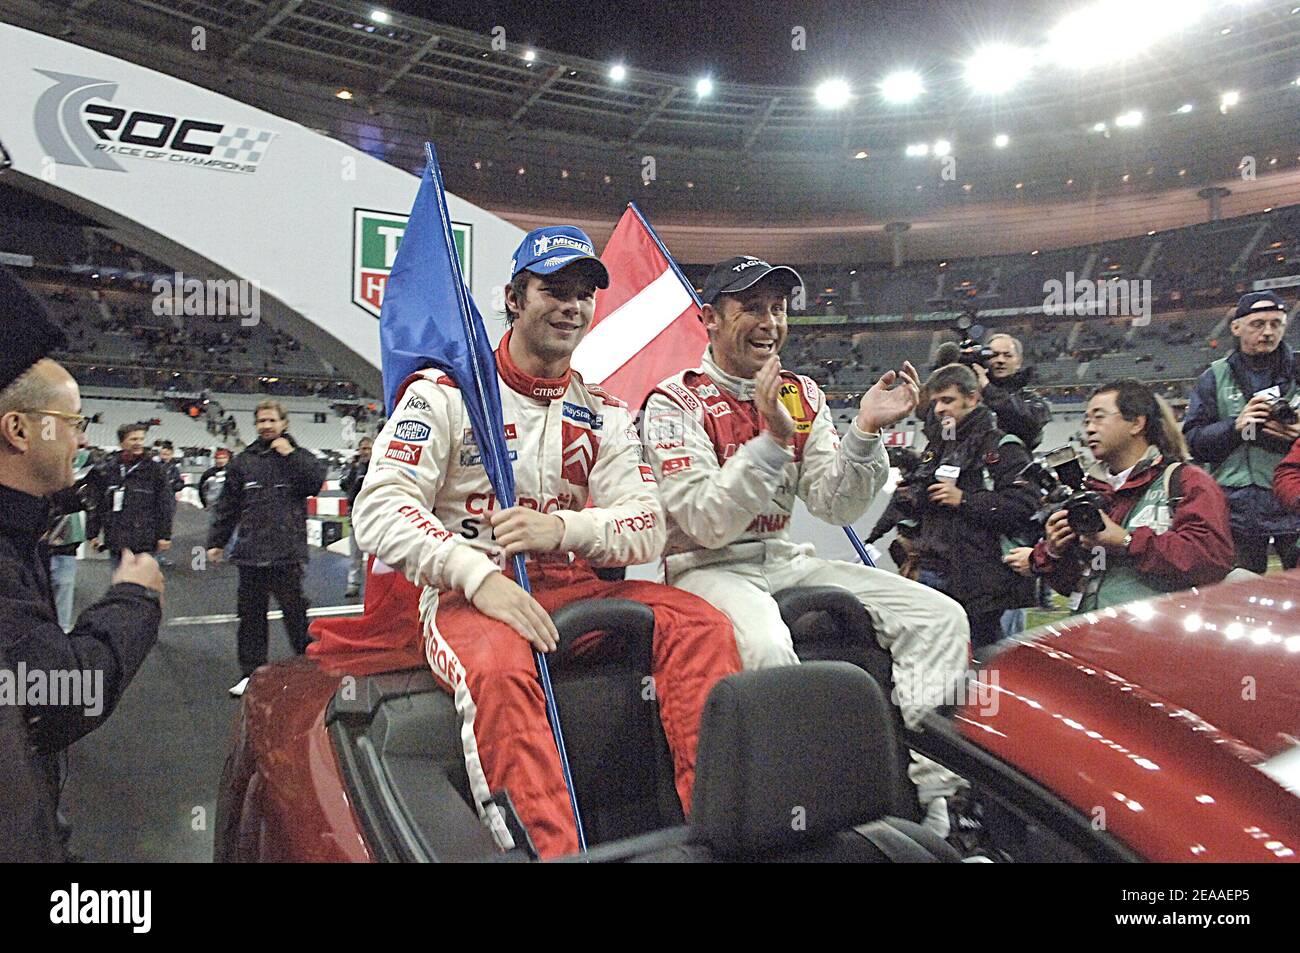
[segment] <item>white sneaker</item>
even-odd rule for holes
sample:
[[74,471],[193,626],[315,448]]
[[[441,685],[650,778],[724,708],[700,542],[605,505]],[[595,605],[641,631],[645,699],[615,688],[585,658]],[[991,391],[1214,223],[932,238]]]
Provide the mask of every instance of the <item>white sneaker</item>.
[[246,676],[229,689],[229,695],[236,698],[241,697],[244,693],[247,687],[250,678]]

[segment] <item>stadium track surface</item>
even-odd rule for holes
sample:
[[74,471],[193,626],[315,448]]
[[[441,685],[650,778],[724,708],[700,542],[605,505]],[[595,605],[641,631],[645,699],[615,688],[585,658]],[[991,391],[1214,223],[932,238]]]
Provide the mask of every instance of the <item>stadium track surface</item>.
[[[211,861],[217,790],[238,702],[226,692],[240,677],[235,652],[236,622],[172,625],[170,619],[235,612],[236,569],[228,563],[199,572],[190,569],[194,548],[202,546],[207,532],[208,514],[187,504],[177,504],[171,555],[176,565],[165,569],[164,619],[158,641],[107,723],[71,747],[67,757],[69,775],[59,804],[73,829],[71,851],[90,862]],[[345,605],[347,558],[313,548],[303,584],[312,607]],[[109,578],[108,560],[90,559],[78,563],[76,609],[78,613],[105,592]],[[273,661],[291,654],[281,621],[270,621],[270,656]],[[204,809],[197,831],[196,808]]]

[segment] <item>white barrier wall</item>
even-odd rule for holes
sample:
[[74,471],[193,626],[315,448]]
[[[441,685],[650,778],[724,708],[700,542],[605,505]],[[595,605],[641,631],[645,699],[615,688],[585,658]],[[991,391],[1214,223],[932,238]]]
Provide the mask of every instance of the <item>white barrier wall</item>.
[[[197,278],[233,278],[254,281],[260,292],[260,317],[302,339],[342,371],[372,385],[379,381],[378,294],[418,187],[417,177],[300,125],[181,80],[99,52],[6,24],[0,24],[0,138],[15,162],[5,179],[114,227],[126,243]],[[519,228],[453,195],[447,195],[469,286],[485,317],[494,309],[493,288],[508,280],[509,260],[523,233]],[[489,332],[498,339],[503,324],[488,317]]]

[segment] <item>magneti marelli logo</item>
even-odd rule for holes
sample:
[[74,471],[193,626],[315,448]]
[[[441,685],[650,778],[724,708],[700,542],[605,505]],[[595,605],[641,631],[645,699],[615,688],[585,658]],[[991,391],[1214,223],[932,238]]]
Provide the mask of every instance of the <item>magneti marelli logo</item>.
[[[409,219],[409,215],[356,208],[354,212],[352,302],[376,317],[380,316],[385,288]],[[451,227],[463,277],[467,287],[472,287],[472,224],[452,222]]]
[[211,117],[191,117],[148,107],[126,107],[113,104],[119,86],[118,82],[41,69],[36,71],[55,82],[37,100],[34,116],[35,133],[45,153],[58,164],[122,172],[129,170],[116,160],[161,162],[191,168],[247,174],[256,172],[276,133],[236,124],[212,121]]

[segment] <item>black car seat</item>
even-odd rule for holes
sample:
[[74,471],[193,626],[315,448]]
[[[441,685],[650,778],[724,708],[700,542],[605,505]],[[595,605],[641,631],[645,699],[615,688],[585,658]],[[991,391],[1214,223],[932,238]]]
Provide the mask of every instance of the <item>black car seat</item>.
[[[832,660],[849,662],[865,670],[882,689],[889,705],[896,738],[905,738],[905,730],[901,712],[893,701],[892,657],[877,641],[872,618],[856,597],[846,589],[836,586],[792,587],[774,595],[783,620],[790,631],[795,651],[802,662]],[[900,810],[900,817],[919,821],[921,814],[919,803],[911,795]],[[906,770],[911,760],[907,748],[901,744],[897,750],[905,788],[910,794],[911,786],[906,780]]]
[[803,665],[743,672],[718,682],[709,698],[702,721],[689,839],[685,843],[636,857],[637,862],[761,861],[766,862],[958,862],[960,856],[940,838],[915,823],[899,819],[901,780],[892,716],[882,690],[862,669],[845,662],[813,662]]
[[[553,614],[561,644],[547,657],[589,845],[682,824],[683,817],[673,782],[673,767],[650,679],[654,617],[649,607],[627,600],[587,600],[567,605]],[[337,693],[327,715],[354,799],[373,808],[363,820],[372,841],[395,845],[381,854],[392,859],[471,859],[484,848],[480,830],[460,830],[468,824],[479,827],[473,813],[460,736],[460,722],[450,694],[439,687],[426,667],[360,678]],[[601,641],[587,638],[596,631],[608,633]]]

